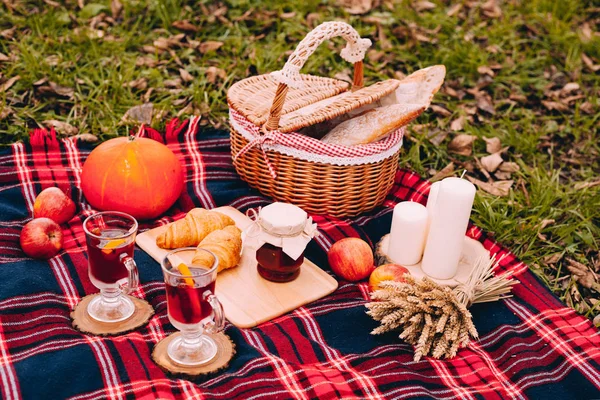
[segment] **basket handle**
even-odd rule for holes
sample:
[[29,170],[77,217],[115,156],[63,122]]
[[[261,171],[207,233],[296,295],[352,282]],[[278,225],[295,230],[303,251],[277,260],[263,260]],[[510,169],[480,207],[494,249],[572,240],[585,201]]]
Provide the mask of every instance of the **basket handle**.
[[354,73],[352,91],[362,87],[364,83],[363,72],[363,61],[366,51],[371,45],[371,39],[362,38],[354,28],[345,22],[337,21],[323,22],[310,32],[298,45],[287,61],[282,70],[271,73],[279,84],[271,107],[269,116],[262,130],[270,131],[278,128],[282,110],[289,87],[296,88],[301,88],[303,84],[299,71],[303,67],[309,56],[313,54],[317,47],[326,40],[341,36],[347,41],[347,45],[341,52],[341,56],[344,60],[354,63]]

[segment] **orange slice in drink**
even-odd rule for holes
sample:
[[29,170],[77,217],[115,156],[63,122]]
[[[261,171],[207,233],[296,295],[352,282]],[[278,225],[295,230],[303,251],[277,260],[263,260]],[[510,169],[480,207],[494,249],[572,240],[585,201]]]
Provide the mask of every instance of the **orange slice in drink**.
[[[188,266],[183,263],[180,263],[177,267],[177,268],[182,275],[191,276],[192,274]],[[192,287],[193,289],[194,285],[194,281],[193,278],[184,278],[184,279],[188,286]]]
[[109,254],[113,249],[117,248],[127,241],[124,239],[115,239],[110,241],[102,248],[102,252]]

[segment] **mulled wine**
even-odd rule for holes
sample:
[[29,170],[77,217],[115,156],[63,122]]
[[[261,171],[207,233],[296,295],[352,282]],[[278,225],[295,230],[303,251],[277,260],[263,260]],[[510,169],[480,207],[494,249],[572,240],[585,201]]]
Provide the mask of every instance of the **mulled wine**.
[[131,238],[121,239],[128,234],[128,230],[116,228],[109,228],[104,230],[98,229],[91,233],[97,236],[101,236],[102,239],[94,237],[88,236],[87,241],[88,246],[89,272],[90,278],[96,287],[100,286],[97,284],[113,285],[118,281],[127,278],[128,271],[122,260],[126,256],[133,257],[134,247],[134,242]]
[[[213,334],[223,330],[225,322],[224,312],[221,304],[214,293],[218,269],[218,260],[215,254],[205,249],[193,247],[187,247],[174,250],[168,253],[161,262],[165,283],[167,299],[167,312],[171,324],[180,331],[180,335],[172,339],[168,345],[167,352],[170,359],[179,365],[201,365],[213,359],[217,353],[217,344],[211,337],[204,335],[205,332]],[[211,261],[212,268],[193,268],[192,260],[198,252],[203,252]]]
[[300,255],[296,261],[284,253],[282,248],[273,245],[269,243],[264,243],[256,252],[256,259],[258,263],[257,270],[262,277],[268,280],[276,282],[288,282],[297,278],[300,273],[300,268],[304,260],[304,256]]
[[181,282],[176,286],[166,284],[167,302],[167,306],[169,317],[177,322],[181,324],[196,324],[212,314],[212,306],[205,300],[206,293],[210,294],[214,293],[215,287],[215,281],[211,281],[208,285],[199,287],[193,287],[186,283]]

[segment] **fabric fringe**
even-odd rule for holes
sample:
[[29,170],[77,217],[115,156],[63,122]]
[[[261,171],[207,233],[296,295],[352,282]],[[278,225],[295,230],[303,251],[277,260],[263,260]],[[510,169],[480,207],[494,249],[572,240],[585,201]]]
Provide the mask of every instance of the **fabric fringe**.
[[39,128],[35,129],[29,133],[30,137],[30,144],[33,150],[57,150],[60,148],[55,129],[54,127],[51,127],[50,130],[43,128]]

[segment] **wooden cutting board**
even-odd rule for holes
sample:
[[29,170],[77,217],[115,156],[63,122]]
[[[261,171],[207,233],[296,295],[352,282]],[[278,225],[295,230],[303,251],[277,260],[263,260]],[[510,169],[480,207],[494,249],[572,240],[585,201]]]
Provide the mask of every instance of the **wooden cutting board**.
[[[231,323],[240,328],[249,328],[270,320],[293,310],[301,306],[321,298],[331,293],[337,289],[338,284],[336,280],[317,266],[305,258],[299,277],[292,282],[282,283],[271,282],[261,277],[257,271],[257,263],[255,257],[255,249],[244,246],[240,263],[237,267],[220,272],[217,278],[216,287],[216,294],[223,306],[226,317]],[[145,251],[159,263],[169,251],[156,246],[155,239],[169,225],[165,225],[137,235],[136,242],[141,249]],[[253,222],[248,217],[232,207],[221,207],[213,210],[227,215],[233,219],[238,227],[243,231]]]

